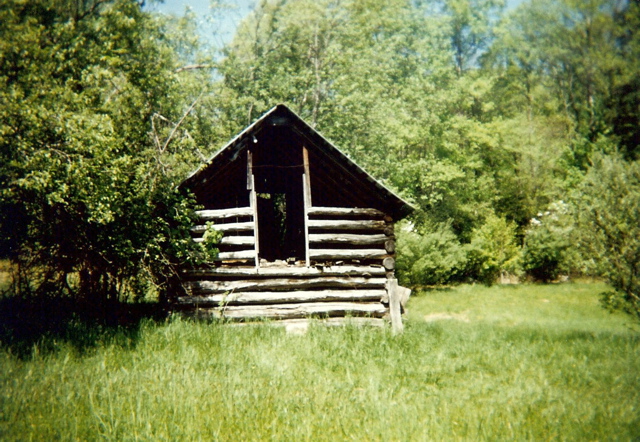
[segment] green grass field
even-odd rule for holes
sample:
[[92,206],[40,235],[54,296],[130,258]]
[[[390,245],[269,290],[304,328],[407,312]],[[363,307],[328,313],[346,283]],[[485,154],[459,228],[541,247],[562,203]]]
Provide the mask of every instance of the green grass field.
[[[640,438],[640,334],[624,315],[610,314],[600,308],[596,295],[606,287],[602,284],[572,283],[546,286],[527,285],[496,287],[467,286],[421,293],[411,299],[405,333],[394,338],[388,329],[312,327],[306,335],[292,335],[269,325],[242,327],[181,321],[143,322],[139,328],[114,333],[81,325],[64,339],[43,338],[28,357],[16,357],[8,344],[0,351],[0,440],[101,439],[160,440],[493,440],[516,439],[541,440],[632,440]],[[94,335],[95,346],[80,346],[75,340],[85,340]]]

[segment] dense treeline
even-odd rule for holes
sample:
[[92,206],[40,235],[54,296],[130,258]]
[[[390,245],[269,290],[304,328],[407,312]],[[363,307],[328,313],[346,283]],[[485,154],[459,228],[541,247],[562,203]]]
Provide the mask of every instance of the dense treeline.
[[171,263],[184,257],[192,247],[185,227],[190,224],[189,202],[175,193],[175,184],[193,165],[197,143],[181,122],[202,90],[192,88],[179,71],[183,41],[179,36],[181,21],[171,24],[141,11],[140,4],[127,0],[35,0],[7,0],[0,7],[0,175],[2,254],[15,262],[12,290],[23,295],[68,295],[103,309],[125,296],[143,296],[153,284],[163,286],[170,275]]
[[173,186],[191,168],[263,112],[280,101],[289,105],[365,168],[409,200],[418,209],[401,233],[399,270],[406,284],[418,285],[468,281],[494,282],[499,276],[518,275],[549,282],[562,275],[586,273],[606,275],[617,292],[607,295],[609,305],[638,311],[640,177],[638,163],[640,132],[640,3],[636,0],[542,0],[525,2],[509,11],[501,0],[262,0],[243,22],[221,57],[207,57],[212,49],[198,45],[191,20],[159,18],[127,0],[75,2],[11,0],[2,6],[0,88],[2,96],[1,149],[2,225],[4,250],[32,276],[26,286],[91,294],[100,283],[116,294],[148,271],[160,285],[171,263],[190,254],[182,227],[190,220],[173,207],[180,199],[172,193]]

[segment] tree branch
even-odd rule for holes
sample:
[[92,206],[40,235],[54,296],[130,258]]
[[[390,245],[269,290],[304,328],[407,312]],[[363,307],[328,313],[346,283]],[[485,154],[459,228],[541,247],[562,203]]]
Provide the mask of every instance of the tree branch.
[[192,65],[189,65],[181,67],[175,70],[174,73],[179,73],[184,71],[202,69],[207,69],[214,68],[214,65],[208,64],[196,64]]
[[194,101],[189,108],[184,114],[179,121],[174,127],[171,132],[169,136],[162,147],[161,151],[164,152],[170,143],[174,136],[177,130],[183,122],[193,109],[204,93],[203,91]]

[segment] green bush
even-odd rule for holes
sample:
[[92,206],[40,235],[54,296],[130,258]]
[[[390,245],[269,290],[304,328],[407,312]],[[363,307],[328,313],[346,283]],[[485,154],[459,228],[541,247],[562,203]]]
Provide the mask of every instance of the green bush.
[[516,275],[520,272],[521,250],[516,237],[517,227],[515,223],[509,222],[503,217],[492,215],[488,216],[483,225],[472,232],[472,241],[467,247],[467,275],[472,279],[491,286],[498,278],[508,275]]
[[206,230],[203,236],[203,240],[200,244],[202,251],[202,258],[204,262],[209,262],[213,261],[218,257],[219,253],[218,246],[223,236],[223,232],[215,229],[213,222],[206,222]]
[[576,205],[581,208],[577,215],[579,230],[579,243],[584,255],[589,258],[594,265],[596,273],[607,280],[614,290],[603,294],[601,299],[605,307],[614,310],[622,310],[640,319],[640,162],[626,162],[620,158],[600,156],[595,158],[594,165],[587,174],[576,196]]
[[444,284],[453,280],[462,273],[466,265],[467,259],[465,247],[461,245],[449,224],[439,224],[434,229],[421,233],[400,228],[398,238],[398,253],[397,270],[400,283],[411,286]]
[[570,214],[568,205],[561,201],[552,204],[547,212],[539,213],[537,217],[532,219],[525,235],[525,246],[523,251],[522,264],[523,269],[529,277],[536,281],[545,282],[550,282],[556,279],[562,274],[569,274],[574,260],[575,261],[574,253],[570,248],[573,231],[573,224]]

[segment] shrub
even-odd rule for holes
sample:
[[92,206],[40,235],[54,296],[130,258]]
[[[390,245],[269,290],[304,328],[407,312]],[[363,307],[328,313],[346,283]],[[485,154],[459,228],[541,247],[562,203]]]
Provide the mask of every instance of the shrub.
[[400,283],[411,286],[444,284],[451,281],[464,270],[467,260],[465,248],[460,243],[448,224],[439,224],[432,229],[421,233],[400,228],[398,238],[398,253],[397,270]]
[[614,290],[603,294],[601,299],[605,307],[614,310],[622,310],[640,319],[640,162],[627,162],[617,157],[601,156],[595,158],[594,165],[587,174],[576,196],[576,203],[581,209],[577,214],[578,224],[580,228],[580,245],[583,253],[593,261],[597,274],[605,278]]
[[563,200],[551,204],[548,211],[541,213],[530,221],[530,225],[525,234],[525,245],[523,250],[522,267],[526,274],[535,281],[550,282],[556,279],[562,274],[569,274],[577,258],[570,248],[574,226],[568,205]]
[[505,218],[490,214],[480,228],[474,230],[472,234],[472,241],[467,247],[467,254],[468,258],[467,273],[473,279],[489,285],[493,284],[499,277],[503,277],[507,274],[516,274],[520,273],[521,249],[516,238],[517,228],[516,223],[508,222]]

